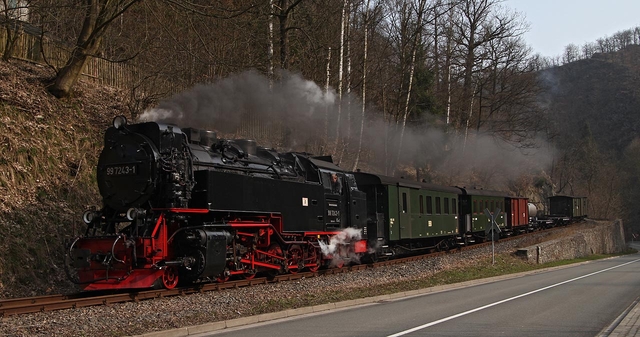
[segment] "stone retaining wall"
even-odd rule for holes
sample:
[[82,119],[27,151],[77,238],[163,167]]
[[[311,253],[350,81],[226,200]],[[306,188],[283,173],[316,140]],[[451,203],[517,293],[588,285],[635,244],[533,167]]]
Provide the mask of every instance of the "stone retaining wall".
[[548,241],[524,248],[518,250],[516,254],[533,263],[545,263],[559,260],[572,259],[597,254],[609,254],[622,252],[626,247],[624,232],[621,219],[610,222],[587,220],[589,227],[572,235],[558,239]]

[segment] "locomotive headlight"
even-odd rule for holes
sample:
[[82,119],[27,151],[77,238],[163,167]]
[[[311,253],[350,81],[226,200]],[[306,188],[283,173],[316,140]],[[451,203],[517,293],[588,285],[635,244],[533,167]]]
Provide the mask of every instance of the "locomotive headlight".
[[127,220],[132,221],[139,217],[140,216],[144,216],[145,212],[143,209],[133,208],[131,208],[127,210],[126,215]]
[[125,116],[121,115],[117,116],[113,119],[113,127],[117,129],[120,129],[127,125],[127,120]]
[[82,217],[83,221],[87,224],[89,224],[93,222],[99,216],[96,211],[88,210],[86,211],[85,211]]

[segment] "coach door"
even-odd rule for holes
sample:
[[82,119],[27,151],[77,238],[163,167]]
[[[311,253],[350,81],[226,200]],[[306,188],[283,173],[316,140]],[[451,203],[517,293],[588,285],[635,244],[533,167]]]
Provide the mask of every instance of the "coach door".
[[410,207],[411,203],[410,198],[410,189],[405,187],[398,187],[398,206],[400,225],[399,223],[400,235],[400,239],[411,239],[411,212]]

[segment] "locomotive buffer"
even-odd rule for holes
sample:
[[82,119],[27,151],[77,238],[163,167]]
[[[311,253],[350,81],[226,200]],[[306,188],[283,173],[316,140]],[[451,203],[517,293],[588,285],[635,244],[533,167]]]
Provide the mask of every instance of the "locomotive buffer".
[[497,224],[495,219],[499,216],[501,211],[500,208],[496,208],[495,212],[492,214],[487,207],[484,211],[486,216],[490,219],[490,224],[486,227],[485,231],[486,237],[491,239],[492,243],[492,264],[495,264],[495,241],[499,240],[501,230]]

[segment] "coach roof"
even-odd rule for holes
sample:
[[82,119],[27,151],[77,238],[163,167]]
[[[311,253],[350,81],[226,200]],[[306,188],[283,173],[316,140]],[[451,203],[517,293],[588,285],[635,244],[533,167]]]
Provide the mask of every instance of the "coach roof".
[[375,174],[359,172],[354,173],[359,184],[372,184],[394,185],[404,187],[427,190],[458,194],[461,192],[458,188],[439,185],[425,182],[421,182],[398,178]]

